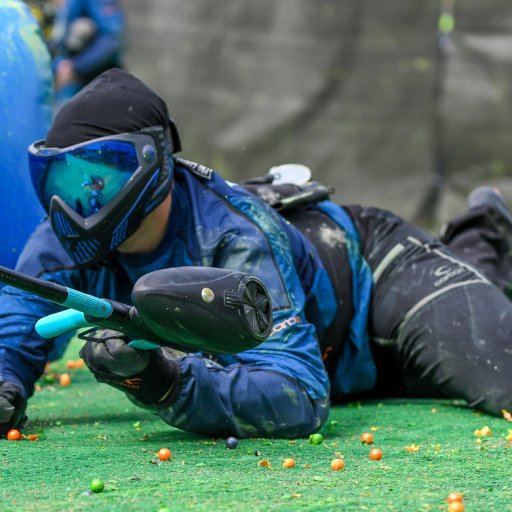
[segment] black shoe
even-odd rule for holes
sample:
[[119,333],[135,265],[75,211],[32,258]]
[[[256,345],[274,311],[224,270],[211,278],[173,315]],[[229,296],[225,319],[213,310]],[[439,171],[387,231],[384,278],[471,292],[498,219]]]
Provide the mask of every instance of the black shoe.
[[509,209],[504,197],[499,189],[495,187],[483,186],[473,190],[468,197],[468,205],[469,209],[473,209],[485,207],[492,209],[511,229],[512,227],[512,214]]
[[470,210],[482,209],[495,228],[488,224],[482,233],[482,237],[491,245],[495,252],[496,259],[495,268],[496,275],[490,280],[496,285],[512,300],[512,214],[501,191],[497,188],[488,186],[483,186],[475,189],[469,194],[467,203]]

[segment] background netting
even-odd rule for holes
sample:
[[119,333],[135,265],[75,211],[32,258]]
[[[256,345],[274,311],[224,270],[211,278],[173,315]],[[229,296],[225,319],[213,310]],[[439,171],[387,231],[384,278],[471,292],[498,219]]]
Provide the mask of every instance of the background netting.
[[[391,0],[267,0],[253,1],[165,0],[124,0],[128,25],[127,68],[160,92],[166,99],[183,135],[184,155],[218,169],[225,177],[240,180],[264,173],[272,165],[295,161],[310,165],[316,178],[336,187],[338,202],[370,204],[392,209],[406,217],[432,226],[463,207],[466,194],[473,186],[485,183],[498,184],[507,190],[512,147],[508,144],[512,98],[509,77],[512,73],[512,5],[504,0],[454,2]],[[456,24],[446,51],[438,50],[438,20],[441,9],[453,10]]]

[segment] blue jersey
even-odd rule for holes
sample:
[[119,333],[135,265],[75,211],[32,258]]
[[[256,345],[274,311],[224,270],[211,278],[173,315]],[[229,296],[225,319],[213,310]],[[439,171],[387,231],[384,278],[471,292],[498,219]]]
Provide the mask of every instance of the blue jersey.
[[[269,338],[258,347],[235,355],[222,356],[218,359],[223,365],[239,364],[276,372],[294,378],[314,401],[328,396],[330,383],[323,364],[316,333],[320,322],[328,325],[334,317],[337,306],[329,279],[315,248],[300,232],[262,201],[240,187],[226,182],[214,172],[200,175],[183,161],[176,166],[171,212],[165,237],[152,254],[114,254],[104,265],[83,269],[77,268],[62,249],[47,220],[40,225],[23,251],[17,270],[101,297],[129,303],[132,286],[142,275],[158,269],[193,265],[225,268],[247,272],[260,278],[269,290],[273,304],[274,327]],[[21,383],[30,395],[35,380],[42,374],[50,344],[35,333],[34,324],[38,318],[58,310],[58,306],[10,287],[5,287],[0,300],[0,378]],[[356,376],[355,391],[373,386],[372,376],[357,366],[362,361],[368,365],[369,347],[356,339],[366,332],[366,316],[370,293],[365,293],[357,297],[363,307],[357,307],[352,330],[352,352],[344,351],[344,371]],[[349,222],[341,207],[325,201],[321,206],[340,224]],[[307,318],[305,312],[310,299],[320,305],[317,318]],[[359,268],[364,268],[364,263],[356,268],[355,279],[360,294],[361,285]],[[364,353],[363,361],[354,356],[354,346],[357,353]],[[358,262],[362,262],[360,255],[352,251]]]

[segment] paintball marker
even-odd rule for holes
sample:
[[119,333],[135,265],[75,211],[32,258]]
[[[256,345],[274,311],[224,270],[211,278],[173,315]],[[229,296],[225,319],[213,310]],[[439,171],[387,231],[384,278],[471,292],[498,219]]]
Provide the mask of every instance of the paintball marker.
[[103,299],[54,283],[35,278],[7,268],[0,265],[0,282],[28,292],[70,309],[41,318],[36,324],[36,331],[44,338],[52,338],[65,332],[83,327],[102,327],[122,332],[133,340],[129,344],[137,348],[156,348],[160,346],[169,346],[187,351],[201,351],[215,353],[237,353],[253,348],[263,342],[270,333],[272,322],[272,310],[270,297],[262,282],[249,274],[231,270],[206,267],[183,267],[163,269],[146,274],[137,281],[132,290],[133,306],[107,299]]

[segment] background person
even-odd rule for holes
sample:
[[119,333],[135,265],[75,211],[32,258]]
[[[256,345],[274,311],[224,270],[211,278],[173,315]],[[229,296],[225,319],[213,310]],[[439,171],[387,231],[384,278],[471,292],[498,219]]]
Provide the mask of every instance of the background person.
[[49,46],[53,56],[53,63],[55,82],[56,107],[58,108],[75,94],[85,85],[104,71],[112,67],[122,67],[122,55],[124,47],[124,35],[125,25],[123,12],[118,0],[61,0],[57,5],[54,24],[49,42]]

